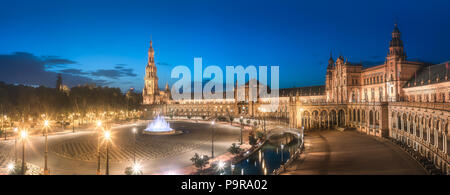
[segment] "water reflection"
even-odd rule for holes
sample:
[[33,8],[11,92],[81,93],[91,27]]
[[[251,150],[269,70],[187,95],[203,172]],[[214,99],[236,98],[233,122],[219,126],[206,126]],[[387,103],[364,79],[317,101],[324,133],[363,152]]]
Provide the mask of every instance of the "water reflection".
[[231,173],[235,175],[243,174],[248,175],[264,175],[271,174],[274,170],[279,168],[281,164],[284,164],[291,156],[294,153],[301,141],[297,139],[292,139],[292,141],[287,144],[285,144],[283,150],[281,146],[281,142],[267,142],[262,146],[260,150],[256,152],[251,155],[247,159],[240,162],[235,165],[229,166],[225,171],[227,175]]

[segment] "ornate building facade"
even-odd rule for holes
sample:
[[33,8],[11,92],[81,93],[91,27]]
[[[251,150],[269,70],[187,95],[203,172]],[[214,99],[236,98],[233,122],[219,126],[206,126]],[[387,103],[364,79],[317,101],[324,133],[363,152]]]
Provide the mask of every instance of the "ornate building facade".
[[[433,161],[436,166],[447,172],[450,165],[450,158],[448,153],[450,137],[449,129],[450,111],[450,83],[448,79],[449,62],[434,65],[421,62],[408,61],[398,26],[396,24],[393,31],[384,64],[368,67],[360,63],[351,63],[341,55],[334,60],[332,55],[327,63],[325,86],[319,86],[280,89],[278,98],[264,98],[258,97],[256,101],[249,100],[247,96],[245,100],[229,99],[211,99],[171,100],[168,87],[164,93],[157,89],[157,79],[152,46],[149,51],[149,63],[146,69],[146,76],[144,94],[144,104],[160,104],[152,112],[178,116],[203,116],[209,118],[225,117],[230,116],[252,118],[268,117],[284,121],[293,128],[317,129],[321,128],[338,129],[355,129],[366,134],[381,137],[389,137],[403,142]],[[265,110],[262,106],[273,101],[279,101],[279,107],[274,110]],[[234,90],[240,87],[244,87],[247,95],[249,87],[248,83],[241,86],[235,86]]]

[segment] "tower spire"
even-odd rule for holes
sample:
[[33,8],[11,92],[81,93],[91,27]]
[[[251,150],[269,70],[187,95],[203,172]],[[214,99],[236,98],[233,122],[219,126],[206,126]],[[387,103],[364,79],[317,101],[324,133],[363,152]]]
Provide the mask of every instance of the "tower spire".
[[404,52],[404,48],[403,43],[401,39],[401,35],[397,22],[395,22],[393,31],[392,32],[392,38],[390,42],[389,51],[389,56],[394,56],[394,55],[399,57],[402,59],[406,59],[406,55]]
[[150,40],[150,46],[148,52],[148,62],[145,71],[146,72],[145,77],[145,84],[143,92],[143,103],[146,104],[154,104],[159,102],[158,96],[159,92],[158,84],[157,69],[155,63],[154,55],[154,51],[152,45],[152,40]]
[[331,68],[333,66],[334,62],[334,60],[332,56],[332,51],[330,51],[330,57],[328,61],[328,68]]
[[150,45],[148,53],[148,64],[149,66],[153,66],[155,65],[154,62],[155,62],[154,59],[154,50],[152,46],[152,39],[150,39]]

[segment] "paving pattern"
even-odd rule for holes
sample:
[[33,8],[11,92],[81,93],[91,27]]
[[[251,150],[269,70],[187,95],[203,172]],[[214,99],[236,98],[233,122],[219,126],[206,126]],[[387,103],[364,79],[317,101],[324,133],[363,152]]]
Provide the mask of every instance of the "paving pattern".
[[400,175],[411,174],[415,175],[426,174],[425,170],[413,159],[405,152],[398,147],[385,140],[366,135],[353,131],[347,131],[343,132],[337,131],[318,131],[309,133],[305,137],[305,152],[287,168],[288,172],[283,174],[296,175],[301,175],[305,174],[310,175],[337,175],[346,174],[357,175],[361,174],[378,175]]
[[[210,143],[211,135],[206,123],[203,125],[206,130],[190,129],[185,125],[174,123],[175,128],[180,128],[186,131],[184,134],[178,135],[154,136],[141,134],[144,127],[139,128],[139,133],[136,137],[136,159],[141,161],[146,160],[165,158],[189,151],[191,151],[203,145]],[[91,134],[73,138],[56,143],[50,144],[50,151],[58,156],[70,159],[91,162],[96,162],[98,157],[97,140],[97,134]],[[124,162],[131,161],[133,158],[135,149],[133,133],[126,131],[121,131],[119,132],[115,132],[114,136],[113,143],[110,147],[110,162]],[[102,159],[106,158],[106,143],[100,143],[100,155]]]
[[14,160],[14,140],[9,140],[7,141],[3,141],[3,144],[0,144],[0,169],[6,169],[7,165]]

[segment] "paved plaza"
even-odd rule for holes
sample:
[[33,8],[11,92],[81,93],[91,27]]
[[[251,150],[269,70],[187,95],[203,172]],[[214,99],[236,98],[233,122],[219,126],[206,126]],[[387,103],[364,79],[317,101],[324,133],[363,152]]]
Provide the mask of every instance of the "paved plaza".
[[[212,128],[210,123],[206,122],[170,121],[171,127],[177,130],[185,131],[180,135],[170,135],[164,136],[146,135],[138,134],[136,138],[136,160],[142,164],[144,174],[150,174],[168,172],[172,172],[192,164],[190,158],[196,153],[211,156],[211,132]],[[52,174],[95,174],[97,169],[97,134],[92,130],[87,131],[81,131],[73,133],[69,132],[55,135],[49,135],[49,158],[48,165]],[[124,174],[124,169],[132,163],[134,152],[134,140],[132,132],[132,125],[120,125],[112,130],[113,142],[110,153],[110,174]],[[224,124],[216,124],[214,128],[215,132],[215,156],[226,153],[231,144],[238,142],[240,134],[240,128]],[[42,136],[33,136],[29,140],[26,151],[26,162],[34,164],[43,167],[44,161],[43,154],[44,140]],[[10,141],[0,143],[0,148],[8,153],[6,158],[13,159],[14,143],[11,139]],[[101,147],[101,164],[102,174],[105,170],[105,146]],[[147,123],[143,123],[137,126],[139,133],[145,128]],[[22,154],[21,147],[18,147],[18,154],[20,159]]]
[[302,175],[309,174],[320,175],[352,174],[391,175],[406,174],[419,175],[426,174],[424,169],[404,151],[386,140],[369,136],[353,131],[316,131],[308,133],[305,137],[305,151],[291,166],[287,168],[288,172],[283,174],[292,175]]

